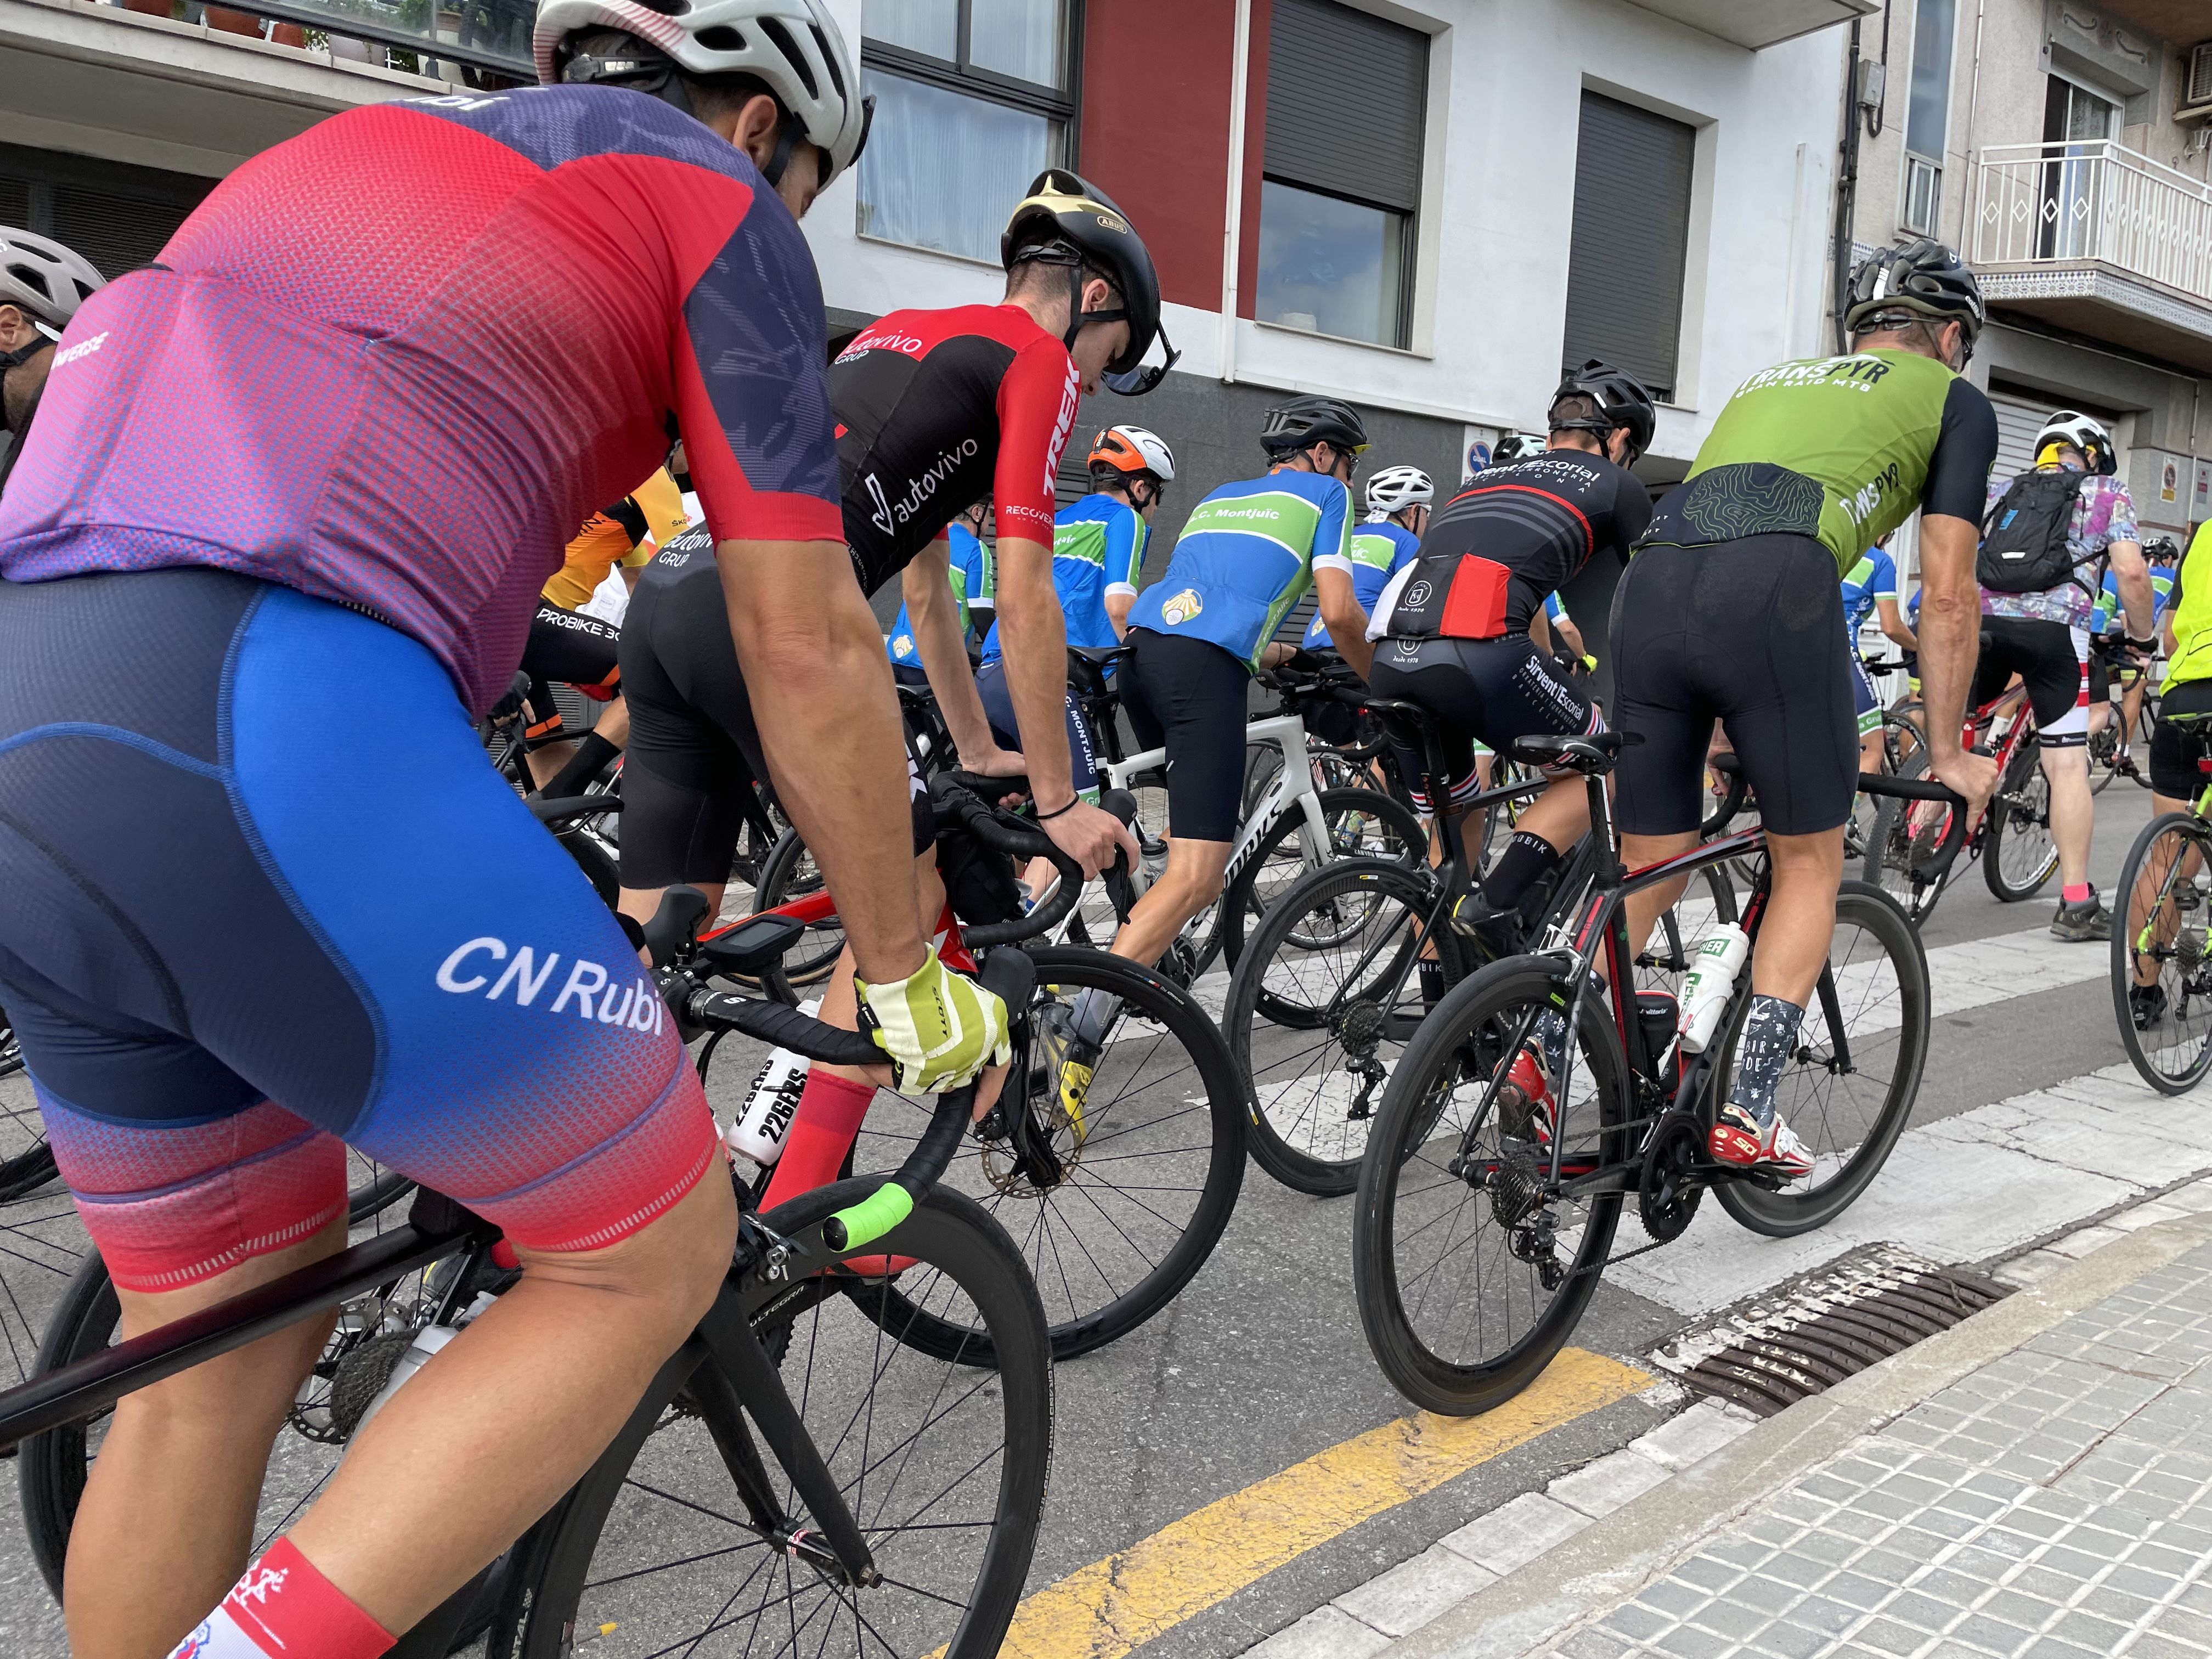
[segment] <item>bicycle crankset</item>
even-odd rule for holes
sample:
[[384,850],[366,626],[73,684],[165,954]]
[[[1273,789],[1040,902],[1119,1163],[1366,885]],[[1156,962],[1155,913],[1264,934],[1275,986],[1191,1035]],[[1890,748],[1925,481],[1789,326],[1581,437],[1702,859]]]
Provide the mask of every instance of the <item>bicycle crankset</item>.
[[1692,1220],[1706,1183],[1698,1170],[1706,1140],[1700,1121],[1688,1112],[1669,1111],[1655,1128],[1645,1149],[1638,1184],[1639,1217],[1650,1238],[1663,1243],[1679,1237]]

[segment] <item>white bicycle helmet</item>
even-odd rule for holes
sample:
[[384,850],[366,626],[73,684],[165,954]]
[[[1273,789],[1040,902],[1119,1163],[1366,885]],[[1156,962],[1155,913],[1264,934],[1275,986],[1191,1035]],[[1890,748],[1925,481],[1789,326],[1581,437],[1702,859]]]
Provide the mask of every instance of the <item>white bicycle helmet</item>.
[[1371,477],[1366,484],[1364,500],[1370,512],[1389,514],[1414,505],[1428,505],[1433,502],[1434,490],[1430,475],[1409,465],[1384,468]]
[[2047,447],[2062,445],[2074,448],[2082,455],[2091,472],[2110,476],[2117,471],[2117,459],[2112,438],[2100,422],[2075,410],[2057,410],[2047,419],[2035,439],[2033,447],[2037,465],[2044,465]]
[[[802,137],[825,152],[822,185],[852,166],[865,144],[873,100],[863,99],[848,47],[823,0],[543,0],[536,14],[532,46],[541,83],[606,82],[628,85],[663,97],[689,112],[688,100],[671,82],[670,64],[698,78],[744,73],[762,81],[790,112],[775,159],[763,173],[774,185],[793,142]],[[601,27],[625,32],[666,57],[588,58],[563,50],[569,37]]]
[[1511,465],[1544,453],[1548,447],[1544,434],[1514,431],[1501,437],[1492,452],[1492,465],[1495,466]]
[[87,261],[63,245],[39,234],[0,226],[0,303],[15,303],[56,332],[64,327],[87,296],[105,285],[105,278]]
[[1109,466],[1126,475],[1149,471],[1164,483],[1172,481],[1176,476],[1174,455],[1166,442],[1147,428],[1130,424],[1117,424],[1098,433],[1086,459],[1091,467]]

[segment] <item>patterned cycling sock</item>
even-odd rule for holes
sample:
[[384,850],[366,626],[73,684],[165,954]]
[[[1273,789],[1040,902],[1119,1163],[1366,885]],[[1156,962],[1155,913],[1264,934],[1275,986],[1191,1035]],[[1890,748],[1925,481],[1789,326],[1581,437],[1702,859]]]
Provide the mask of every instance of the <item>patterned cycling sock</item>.
[[1554,1081],[1559,1078],[1565,1067],[1566,1044],[1566,1024],[1565,1016],[1555,1010],[1547,1008],[1539,1014],[1534,1023],[1534,1032],[1541,1044],[1547,1073]]
[[874,1086],[844,1079],[818,1066],[810,1068],[786,1143],[761,1204],[763,1211],[835,1181],[874,1097]]
[[390,1650],[398,1639],[335,1586],[286,1537],[279,1539],[239,1580],[216,1609],[173,1650],[168,1659],[291,1659],[292,1656],[313,1654],[319,1659],[377,1659]]
[[1776,1112],[1774,1093],[1784,1066],[1794,1046],[1804,1011],[1800,1006],[1761,993],[1753,997],[1737,1056],[1737,1073],[1730,1103],[1748,1111],[1763,1129],[1771,1123]]
[[1516,831],[1480,884],[1481,895],[1489,903],[1501,910],[1513,908],[1539,880],[1559,866],[1563,856],[1542,837],[1529,831]]
[[1431,958],[1423,958],[1417,964],[1419,989],[1425,1006],[1432,1006],[1443,997],[1446,988],[1443,967],[1440,961]]

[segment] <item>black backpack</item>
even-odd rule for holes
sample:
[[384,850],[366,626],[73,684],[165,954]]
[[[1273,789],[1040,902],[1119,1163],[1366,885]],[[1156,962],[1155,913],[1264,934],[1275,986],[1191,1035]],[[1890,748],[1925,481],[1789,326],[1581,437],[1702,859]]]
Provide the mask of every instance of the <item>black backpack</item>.
[[2067,538],[2081,485],[2091,474],[2062,471],[2056,472],[2033,471],[2017,477],[1985,518],[1976,565],[1976,578],[1980,586],[2000,593],[2045,592],[2070,581],[2081,584]]

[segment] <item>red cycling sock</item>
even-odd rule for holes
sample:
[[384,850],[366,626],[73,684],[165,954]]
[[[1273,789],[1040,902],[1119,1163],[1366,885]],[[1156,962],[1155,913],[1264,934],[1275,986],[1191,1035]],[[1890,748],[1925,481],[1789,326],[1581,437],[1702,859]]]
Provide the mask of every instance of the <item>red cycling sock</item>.
[[222,1604],[174,1650],[170,1659],[289,1659],[289,1656],[313,1654],[319,1659],[380,1659],[398,1639],[334,1585],[286,1537],[279,1539],[237,1582]]
[[2069,904],[2078,904],[2089,899],[2094,890],[2092,884],[2085,883],[2064,884],[2062,889],[2063,902]]
[[873,1085],[846,1080],[819,1067],[811,1067],[781,1154],[760,1206],[763,1211],[836,1180],[876,1092]]

